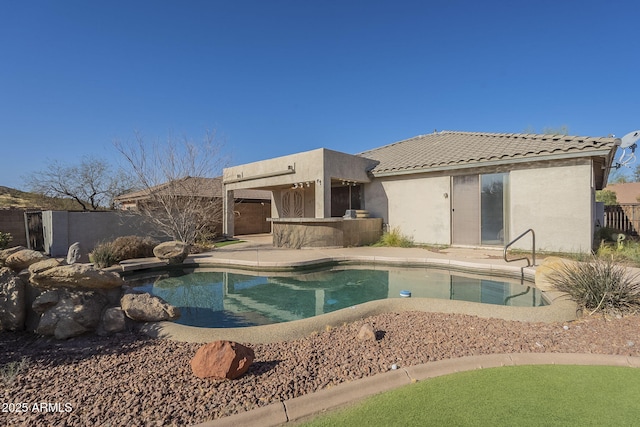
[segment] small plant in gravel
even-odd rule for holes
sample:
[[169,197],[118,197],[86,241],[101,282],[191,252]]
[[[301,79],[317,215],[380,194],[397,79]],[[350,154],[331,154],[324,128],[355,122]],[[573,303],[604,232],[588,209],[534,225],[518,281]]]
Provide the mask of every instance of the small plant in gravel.
[[592,314],[598,311],[614,313],[627,312],[634,312],[640,309],[640,285],[637,275],[630,274],[624,266],[617,264],[613,258],[593,257],[587,262],[580,262],[566,263],[549,276],[549,280],[559,291],[567,293],[581,306]]
[[16,362],[11,362],[7,363],[0,368],[0,382],[6,387],[11,387],[16,379],[17,375],[21,373],[27,369],[30,363],[30,359],[23,357],[20,361]]
[[12,235],[10,233],[0,232],[0,249],[6,249],[10,243],[13,239]]
[[404,247],[412,247],[414,243],[413,238],[402,233],[399,227],[394,227],[389,231],[384,233],[380,239],[375,245],[376,246]]

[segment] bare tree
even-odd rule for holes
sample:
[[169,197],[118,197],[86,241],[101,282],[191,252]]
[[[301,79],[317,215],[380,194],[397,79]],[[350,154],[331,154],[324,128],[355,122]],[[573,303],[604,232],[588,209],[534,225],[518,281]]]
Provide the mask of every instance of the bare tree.
[[220,177],[224,163],[221,151],[222,146],[215,138],[213,133],[207,133],[201,142],[195,142],[185,137],[178,139],[171,137],[163,143],[157,142],[149,143],[137,132],[134,141],[124,143],[120,141],[114,141],[115,148],[122,154],[139,190],[136,194],[138,212],[145,216],[163,232],[177,240],[192,244],[198,240],[212,236],[222,220],[222,182]]
[[53,197],[59,197],[74,200],[84,210],[95,210],[112,206],[114,198],[129,189],[130,185],[125,175],[114,172],[112,167],[105,160],[95,157],[85,156],[78,165],[66,165],[54,160],[42,171],[36,171],[27,176],[26,182],[31,191],[44,196]]

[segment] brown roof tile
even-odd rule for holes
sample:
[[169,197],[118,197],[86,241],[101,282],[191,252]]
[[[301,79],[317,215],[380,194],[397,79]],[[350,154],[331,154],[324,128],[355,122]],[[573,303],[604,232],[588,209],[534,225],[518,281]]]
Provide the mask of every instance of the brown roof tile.
[[485,162],[524,158],[536,158],[554,155],[561,155],[591,151],[600,151],[606,153],[613,149],[617,139],[609,137],[598,138],[560,135],[514,134],[503,134],[468,132],[444,131],[423,135],[357,154],[379,162],[371,172],[375,173],[388,173],[444,167],[465,167],[478,166]]
[[639,202],[638,198],[640,197],[640,182],[633,182],[629,183],[611,184],[604,188],[606,190],[613,191],[616,195],[616,199],[618,203],[623,204],[638,204]]

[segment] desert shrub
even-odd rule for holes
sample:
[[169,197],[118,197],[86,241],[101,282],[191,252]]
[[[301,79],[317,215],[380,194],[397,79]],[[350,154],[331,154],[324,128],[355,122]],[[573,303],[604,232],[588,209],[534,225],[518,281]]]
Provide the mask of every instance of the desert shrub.
[[409,247],[413,246],[413,238],[404,234],[400,231],[399,227],[395,227],[389,231],[384,233],[376,245],[379,246],[404,247]]
[[17,375],[21,373],[27,369],[30,363],[30,358],[24,357],[18,362],[11,362],[7,363],[0,368],[0,382],[6,387],[11,387],[13,384]]
[[112,242],[105,242],[99,244],[95,246],[93,250],[89,255],[90,261],[94,263],[97,267],[102,268],[106,268],[118,263],[119,261],[116,256],[112,246]]
[[98,244],[90,254],[91,261],[101,268],[108,267],[126,259],[141,258],[149,257],[153,256],[153,248],[160,243],[156,240],[148,237],[130,236],[121,236],[110,242],[105,242]]
[[12,235],[9,233],[0,232],[0,249],[6,249],[9,245],[10,243],[13,239]]
[[111,244],[115,257],[120,261],[128,259],[149,257],[153,256],[153,248],[159,244],[158,241],[149,237],[131,236],[123,236],[115,239]]
[[640,284],[637,280],[639,276],[629,274],[625,267],[615,262],[614,258],[592,257],[589,262],[567,263],[549,275],[550,282],[560,291],[565,292],[571,296],[579,305],[587,310],[592,314],[598,311],[614,313],[636,311],[640,308]]

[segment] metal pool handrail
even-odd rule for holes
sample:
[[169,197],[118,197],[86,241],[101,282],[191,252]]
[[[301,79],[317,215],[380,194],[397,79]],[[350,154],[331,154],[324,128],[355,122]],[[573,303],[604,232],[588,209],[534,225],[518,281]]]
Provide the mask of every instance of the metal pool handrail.
[[[526,260],[528,264],[527,267],[534,266],[535,264],[535,233],[533,229],[528,229],[520,235],[507,244],[504,248],[503,255],[505,262],[512,262],[522,260]],[[523,237],[530,232],[532,235],[532,260],[531,262],[527,256],[513,259],[507,259],[507,254],[508,248],[512,245],[517,241]]]

